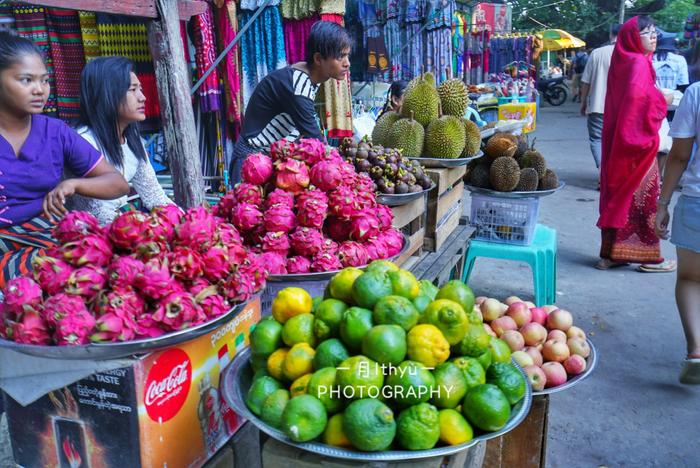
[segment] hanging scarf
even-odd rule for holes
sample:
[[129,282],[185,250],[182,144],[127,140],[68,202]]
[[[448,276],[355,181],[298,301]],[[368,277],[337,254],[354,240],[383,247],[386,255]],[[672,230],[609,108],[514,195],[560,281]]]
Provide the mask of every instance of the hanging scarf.
[[95,12],[80,11],[79,14],[80,27],[83,45],[83,49],[85,56],[85,62],[89,62],[101,55],[98,29]]
[[[232,138],[236,140],[240,131],[241,121],[241,110],[242,104],[241,100],[240,79],[240,75],[238,66],[240,54],[239,53],[239,45],[237,45],[227,54],[223,61],[221,70],[224,78],[226,105],[226,115],[228,122],[232,123],[231,132]],[[217,13],[218,29],[220,32],[220,45],[222,50],[235,39],[238,27],[236,15],[236,5],[234,0],[227,0]]]
[[[209,69],[216,59],[216,40],[214,34],[214,25],[211,7],[208,3],[207,8],[203,14],[196,16],[192,18],[193,30],[193,41],[195,45],[195,57],[197,68],[196,76],[198,81],[205,72]],[[217,111],[221,108],[218,72],[214,69],[196,91],[199,98],[200,107],[203,112],[212,112]]]
[[602,139],[602,151],[600,215],[597,225],[601,228],[622,228],[626,224],[633,197],[655,161],[659,144],[659,130],[667,109],[664,97],[655,85],[655,77],[650,54],[646,54],[643,48],[636,16],[626,22],[621,28],[613,54],[608,79]]

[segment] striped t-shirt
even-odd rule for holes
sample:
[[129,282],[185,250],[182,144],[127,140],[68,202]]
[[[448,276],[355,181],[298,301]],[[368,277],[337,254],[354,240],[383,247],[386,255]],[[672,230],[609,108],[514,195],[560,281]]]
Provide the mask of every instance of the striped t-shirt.
[[311,80],[308,74],[298,69],[291,67],[285,67],[269,74],[257,85],[249,101],[245,114],[241,136],[248,145],[255,149],[268,150],[273,142],[283,139],[295,140],[299,138],[313,138],[322,139],[322,135],[316,119],[316,114],[314,103],[318,87]]

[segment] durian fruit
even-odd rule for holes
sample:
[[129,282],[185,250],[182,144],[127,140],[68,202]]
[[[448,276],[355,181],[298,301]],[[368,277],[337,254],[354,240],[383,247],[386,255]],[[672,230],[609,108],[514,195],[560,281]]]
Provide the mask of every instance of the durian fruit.
[[497,133],[489,139],[485,146],[484,151],[487,157],[492,161],[500,157],[513,157],[518,145],[516,138],[511,134],[503,132]]
[[503,156],[496,159],[492,164],[490,170],[490,181],[493,188],[498,191],[509,192],[514,190],[518,185],[520,177],[520,169],[516,161],[511,157],[507,157]]
[[516,137],[518,144],[517,148],[513,156],[517,159],[521,158],[529,149],[530,147],[527,136],[524,133]]
[[490,177],[490,166],[483,164],[478,164],[470,171],[468,180],[468,184],[475,187],[484,188],[491,188]]
[[557,188],[559,185],[558,177],[554,171],[550,169],[547,169],[544,176],[540,180],[538,190],[549,190]]
[[440,101],[439,97],[432,74],[427,73],[413,79],[409,84],[405,92],[401,110],[402,117],[412,117],[426,128],[431,121],[438,118]]
[[383,146],[399,149],[404,157],[421,157],[424,143],[425,131],[422,125],[411,117],[407,119],[401,119],[397,121],[392,125],[387,138],[387,143]]
[[432,121],[427,128],[425,136],[424,152],[426,157],[449,159],[455,159],[460,157],[465,147],[465,133],[464,126],[459,118],[452,116],[443,116]]
[[443,82],[437,89],[439,97],[441,102],[443,114],[455,116],[461,118],[463,117],[469,103],[468,89],[465,83],[459,79],[450,79]]
[[381,115],[376,123],[371,135],[373,144],[387,147],[387,144],[389,132],[394,123],[402,117],[399,114],[393,111],[388,111]]
[[465,147],[461,157],[464,158],[474,156],[477,154],[481,146],[481,134],[477,125],[473,122],[467,119],[462,119],[465,131]]
[[546,165],[546,161],[542,154],[534,148],[534,140],[533,144],[528,151],[525,152],[522,157],[518,161],[521,168],[533,168],[537,171],[539,179],[543,178],[547,169]]
[[534,168],[525,168],[520,171],[520,178],[518,184],[515,189],[515,191],[536,191],[538,187],[539,179],[537,172]]

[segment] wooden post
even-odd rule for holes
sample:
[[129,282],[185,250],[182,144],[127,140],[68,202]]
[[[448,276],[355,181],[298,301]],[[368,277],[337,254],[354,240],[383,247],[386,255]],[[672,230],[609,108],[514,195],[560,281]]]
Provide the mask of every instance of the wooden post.
[[203,204],[205,200],[200,158],[193,109],[189,89],[189,82],[178,18],[177,3],[170,0],[155,0],[159,18],[149,24],[149,44],[154,61],[164,134],[172,176],[175,202],[184,209]]

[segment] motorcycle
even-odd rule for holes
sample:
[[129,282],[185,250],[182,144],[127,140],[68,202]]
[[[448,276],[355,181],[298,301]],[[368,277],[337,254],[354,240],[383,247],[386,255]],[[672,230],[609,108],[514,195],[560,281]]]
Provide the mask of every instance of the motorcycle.
[[568,96],[567,87],[563,76],[549,79],[542,78],[537,83],[537,89],[543,98],[552,106],[559,106],[566,102]]

